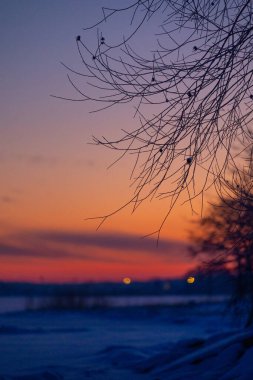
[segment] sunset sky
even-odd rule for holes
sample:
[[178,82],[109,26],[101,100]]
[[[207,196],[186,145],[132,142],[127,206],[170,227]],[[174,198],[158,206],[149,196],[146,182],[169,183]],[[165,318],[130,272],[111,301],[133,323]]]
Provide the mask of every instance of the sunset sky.
[[[182,275],[195,265],[186,252],[188,231],[191,227],[192,213],[190,207],[179,201],[163,228],[158,247],[156,245],[156,235],[146,239],[142,237],[158,229],[169,204],[167,200],[144,203],[132,216],[130,207],[113,216],[96,232],[98,221],[84,219],[109,213],[128,201],[133,191],[129,179],[133,162],[128,156],[110,169],[106,169],[117,157],[116,153],[90,144],[93,136],[119,137],[121,128],[129,130],[135,126],[134,111],[130,104],[95,113],[89,113],[97,107],[91,103],[66,101],[53,98],[50,94],[68,97],[76,97],[67,80],[67,72],[60,62],[75,68],[81,67],[75,40],[76,35],[85,35],[82,28],[96,22],[102,16],[101,5],[116,3],[111,0],[45,0],[41,1],[27,0],[2,0],[0,18],[1,64],[1,101],[0,106],[1,122],[0,171],[1,178],[0,199],[0,280],[63,281],[78,281],[121,280],[125,275],[139,280],[153,278],[170,278]],[[119,20],[107,25],[107,33],[121,33]],[[143,49],[149,45],[144,36],[138,42]]]

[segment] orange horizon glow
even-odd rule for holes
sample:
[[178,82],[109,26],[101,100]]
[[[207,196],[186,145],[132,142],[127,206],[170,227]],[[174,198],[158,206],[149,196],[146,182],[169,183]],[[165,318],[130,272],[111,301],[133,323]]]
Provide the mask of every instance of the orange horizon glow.
[[[6,258],[1,260],[0,275],[0,281],[49,282],[57,283],[72,282],[95,282],[106,281],[121,282],[123,278],[129,277],[133,281],[144,281],[152,279],[170,279],[182,277],[196,266],[196,263],[190,261],[186,262],[172,262],[155,257],[155,254],[150,256],[145,259],[145,252],[141,253],[135,252],[126,252],[123,256],[125,262],[103,262],[103,252],[98,256],[102,260],[97,262],[90,260],[66,259],[24,258],[12,260]],[[107,250],[108,257],[116,257],[118,253],[114,250]],[[131,260],[127,261],[128,255],[131,256]],[[172,259],[177,253],[173,253]]]
[[[55,273],[49,272],[45,273],[45,276],[42,276],[39,271],[33,271],[31,275],[29,271],[22,273],[15,271],[13,267],[9,268],[10,270],[8,274],[0,274],[0,282],[20,282],[43,283],[53,283],[57,284],[72,283],[86,283],[113,282],[122,283],[122,276],[110,269],[105,275],[104,272],[105,268],[99,273],[98,267],[92,267],[89,270],[89,275],[85,276],[84,272],[75,270],[75,267],[71,274],[67,273],[61,274],[61,270]],[[184,278],[186,273],[193,269],[194,265],[182,265],[180,269],[175,266],[171,266],[162,272],[160,267],[156,267],[160,272],[156,276],[155,271],[148,271],[140,275],[137,268],[136,272],[131,270],[131,283],[140,281],[165,280]],[[126,268],[120,272],[125,273],[127,272]],[[17,270],[20,270],[18,266]]]

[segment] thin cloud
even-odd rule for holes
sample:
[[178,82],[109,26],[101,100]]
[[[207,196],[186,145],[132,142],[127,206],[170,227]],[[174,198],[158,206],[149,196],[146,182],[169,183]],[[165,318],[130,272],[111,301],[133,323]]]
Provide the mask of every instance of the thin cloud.
[[32,257],[36,258],[85,260],[105,262],[116,262],[121,263],[138,261],[152,257],[164,261],[174,263],[187,261],[187,245],[182,242],[164,239],[160,239],[158,246],[155,238],[141,238],[135,235],[118,233],[98,233],[63,231],[27,231],[11,236],[0,244],[0,255],[10,257]]
[[187,247],[185,243],[177,241],[165,239],[160,239],[157,246],[157,240],[154,238],[142,238],[139,236],[131,234],[113,233],[93,233],[57,232],[51,231],[53,232],[42,232],[38,234],[39,237],[48,241],[66,244],[72,244],[78,246],[90,246],[123,251],[141,251],[162,254],[167,254],[173,250],[180,250],[186,251]]
[[0,197],[1,201],[2,202],[8,204],[15,202],[15,199],[14,198],[7,195],[4,195]]
[[28,163],[35,165],[50,165],[50,166],[58,163],[58,158],[54,156],[48,156],[43,154],[37,153],[39,154],[22,155],[18,155],[19,159],[26,161]]

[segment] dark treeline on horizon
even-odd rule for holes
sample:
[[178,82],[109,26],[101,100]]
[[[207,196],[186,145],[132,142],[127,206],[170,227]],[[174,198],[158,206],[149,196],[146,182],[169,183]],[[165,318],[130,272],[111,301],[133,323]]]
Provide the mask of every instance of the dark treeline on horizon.
[[172,295],[203,294],[207,295],[232,294],[234,287],[234,277],[226,273],[220,274],[213,274],[209,276],[203,276],[199,275],[195,277],[194,283],[190,284],[187,281],[187,277],[179,279],[156,280],[142,281],[134,281],[127,285],[122,282],[92,282],[55,284],[49,283],[15,282],[0,282],[0,296],[39,296],[62,295],[96,296],[109,296],[132,295]]

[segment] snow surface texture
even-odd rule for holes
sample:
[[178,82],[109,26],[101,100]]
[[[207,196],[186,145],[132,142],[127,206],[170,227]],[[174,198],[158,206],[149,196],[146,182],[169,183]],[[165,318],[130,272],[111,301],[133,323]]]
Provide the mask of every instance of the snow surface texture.
[[113,308],[101,308],[79,312],[59,312],[49,311],[8,313],[0,315],[0,380],[79,380],[83,379],[106,380],[194,380],[237,380],[253,380],[253,330],[242,331],[232,325],[227,315],[223,314],[221,304],[203,305],[191,305]]

